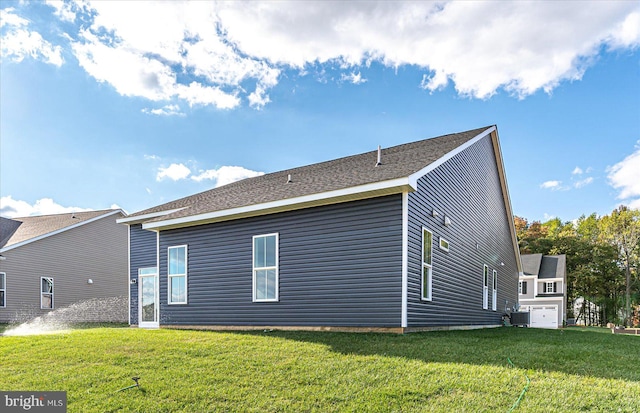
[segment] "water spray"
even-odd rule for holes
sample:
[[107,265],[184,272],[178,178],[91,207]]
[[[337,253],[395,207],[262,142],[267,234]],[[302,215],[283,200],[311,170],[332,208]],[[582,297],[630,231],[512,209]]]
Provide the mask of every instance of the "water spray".
[[137,376],[132,377],[132,379],[133,381],[134,379],[135,384],[118,390],[115,392],[119,392],[122,391],[136,387],[140,387],[138,380],[141,378]]

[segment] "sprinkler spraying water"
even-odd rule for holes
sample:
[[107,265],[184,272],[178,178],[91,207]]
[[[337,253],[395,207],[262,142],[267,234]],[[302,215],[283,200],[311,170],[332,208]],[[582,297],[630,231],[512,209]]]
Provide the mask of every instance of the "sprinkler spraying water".
[[35,317],[31,317],[22,314],[17,321],[21,324],[9,328],[4,332],[3,336],[15,336],[58,333],[67,331],[71,329],[74,323],[98,322],[122,322],[128,320],[128,301],[127,297],[110,297],[106,298],[96,298],[75,303],[67,307],[60,308],[46,314]]

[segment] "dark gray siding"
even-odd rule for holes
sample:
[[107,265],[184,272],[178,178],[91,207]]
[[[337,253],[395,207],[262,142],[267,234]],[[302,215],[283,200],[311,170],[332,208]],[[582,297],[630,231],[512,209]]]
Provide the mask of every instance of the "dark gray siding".
[[[487,136],[419,179],[417,191],[409,194],[408,292],[408,327],[479,325],[499,325],[506,306],[513,306],[517,298],[518,271],[510,234],[510,229],[503,199],[491,138]],[[431,302],[421,301],[421,230],[423,226],[433,232],[433,289]],[[489,309],[483,310],[483,264],[488,264],[490,272]],[[498,288],[497,311],[492,311],[491,275],[494,268],[498,273]],[[439,249],[439,236],[450,242],[450,252]],[[449,228],[442,224],[445,214],[451,221]],[[432,217],[432,208],[439,213],[439,217]]]
[[[160,325],[213,325],[328,326],[399,327],[401,322],[401,305],[402,199],[400,194],[371,199],[186,228],[163,231],[160,236]],[[279,233],[279,302],[252,303],[252,235]],[[167,247],[188,244],[188,305],[167,305]]]
[[[141,224],[137,224],[129,226],[130,236],[130,279],[138,279],[138,268],[155,267],[157,262],[157,255],[156,251],[157,241],[157,236],[155,232],[143,230]],[[133,284],[129,283],[130,295],[130,324],[138,324],[138,284]]]

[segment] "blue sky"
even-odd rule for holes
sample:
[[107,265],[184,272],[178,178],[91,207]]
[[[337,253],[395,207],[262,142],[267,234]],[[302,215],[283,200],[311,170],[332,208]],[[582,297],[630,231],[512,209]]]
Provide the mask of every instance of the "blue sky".
[[14,2],[0,1],[0,161],[0,211],[7,217],[118,207],[133,212],[239,179],[436,136],[497,123],[514,214],[533,221],[559,217],[565,221],[595,212],[603,216],[622,203],[640,209],[640,6],[638,2],[295,2],[57,2]]

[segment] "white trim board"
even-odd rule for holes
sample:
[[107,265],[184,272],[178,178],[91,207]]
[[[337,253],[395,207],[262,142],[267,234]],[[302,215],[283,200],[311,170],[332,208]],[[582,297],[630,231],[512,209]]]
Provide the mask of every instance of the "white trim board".
[[408,325],[408,199],[409,195],[407,191],[402,194],[402,267],[401,271],[402,283],[401,321],[401,327],[405,329]]
[[168,215],[186,208],[187,207],[182,207],[184,208],[179,208],[168,210],[151,213],[141,215],[126,217],[116,220],[117,223],[130,225],[133,224],[140,223],[148,219],[158,218],[159,217]]
[[214,222],[229,220],[293,210],[316,206],[325,205],[401,193],[416,190],[408,184],[408,177],[396,179],[341,189],[337,190],[259,204],[240,207],[183,217],[152,222],[143,223],[143,229],[166,229],[191,226]]

